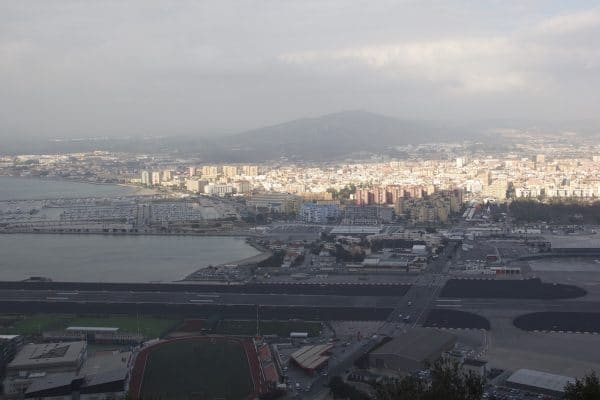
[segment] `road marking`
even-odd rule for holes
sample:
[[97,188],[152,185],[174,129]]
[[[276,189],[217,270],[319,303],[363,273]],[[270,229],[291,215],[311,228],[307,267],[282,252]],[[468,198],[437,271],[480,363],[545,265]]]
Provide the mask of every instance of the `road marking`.
[[63,296],[65,295],[69,296],[67,295],[77,295],[80,293],[76,292],[58,292],[55,294]]
[[463,306],[460,304],[436,304],[437,307],[454,307],[459,308]]
[[46,300],[57,301],[68,300],[68,298],[66,297],[46,297]]
[[211,299],[191,299],[188,301],[195,303],[212,303],[215,301]]
[[460,302],[463,300],[461,299],[438,299],[435,301],[440,302]]

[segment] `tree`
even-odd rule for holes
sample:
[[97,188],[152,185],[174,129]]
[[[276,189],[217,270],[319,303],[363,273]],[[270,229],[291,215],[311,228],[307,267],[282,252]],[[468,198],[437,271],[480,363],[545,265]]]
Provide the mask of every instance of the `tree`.
[[480,400],[483,395],[485,382],[483,378],[471,372],[466,375],[461,369],[459,364],[455,361],[443,360],[438,360],[431,367],[431,384],[427,385],[423,380],[411,376],[407,377],[396,383],[383,385],[377,388],[377,393],[378,399],[385,400],[436,400],[440,399],[449,400]]
[[586,375],[582,380],[578,379],[573,383],[568,383],[565,387],[565,400],[593,400],[600,399],[600,380],[593,370],[589,375]]
[[335,376],[330,380],[329,385],[330,391],[334,399],[364,400],[369,400],[368,396],[364,393],[360,391],[353,386],[343,381],[343,379],[339,376]]
[[412,376],[408,376],[397,382],[385,385],[379,385],[376,389],[377,395],[377,399],[382,400],[419,400],[424,399],[424,395],[426,391],[426,384],[420,379]]
[[432,384],[425,399],[470,400],[478,400],[482,398],[484,387],[484,379],[473,373],[466,374],[461,370],[460,366],[456,361],[442,360],[441,359],[432,364],[431,371]]

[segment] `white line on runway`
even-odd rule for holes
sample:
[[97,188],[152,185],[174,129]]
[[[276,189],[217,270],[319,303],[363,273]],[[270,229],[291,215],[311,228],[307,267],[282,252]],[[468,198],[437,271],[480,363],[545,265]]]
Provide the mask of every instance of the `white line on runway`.
[[460,304],[436,304],[437,307],[454,307],[459,308],[463,306]]
[[46,300],[55,300],[57,301],[68,300],[68,297],[46,297]]

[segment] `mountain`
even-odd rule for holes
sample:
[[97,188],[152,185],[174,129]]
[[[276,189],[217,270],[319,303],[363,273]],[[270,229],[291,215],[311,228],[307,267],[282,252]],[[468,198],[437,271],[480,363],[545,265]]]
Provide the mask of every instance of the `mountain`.
[[248,131],[219,139],[214,143],[216,147],[213,156],[223,158],[234,158],[243,161],[271,160],[283,157],[294,160],[323,160],[341,157],[363,152],[381,152],[389,150],[395,146],[425,143],[434,141],[438,142],[451,141],[464,131],[433,122],[409,121],[363,111],[345,111],[313,118],[306,118]]

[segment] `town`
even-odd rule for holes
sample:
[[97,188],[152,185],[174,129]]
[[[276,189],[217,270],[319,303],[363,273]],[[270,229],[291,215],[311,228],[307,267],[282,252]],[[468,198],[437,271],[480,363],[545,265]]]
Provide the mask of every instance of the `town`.
[[[378,389],[408,375],[431,380],[429,366],[440,359],[450,360],[484,381],[484,396],[505,399],[562,398],[565,386],[597,367],[597,360],[588,357],[600,331],[600,321],[595,313],[597,289],[588,279],[600,255],[596,230],[599,222],[587,215],[600,197],[600,161],[593,146],[564,158],[568,145],[554,140],[511,152],[465,156],[467,144],[406,148],[407,159],[328,163],[204,164],[162,156],[134,156],[100,151],[65,155],[3,156],[0,174],[47,183],[71,181],[107,185],[122,184],[132,192],[116,196],[90,196],[0,200],[0,232],[15,234],[52,234],[128,236],[243,237],[257,254],[234,262],[204,265],[172,281],[119,283],[119,278],[107,276],[105,282],[56,281],[50,273],[24,277],[21,282],[0,281],[0,303],[2,307],[4,384],[6,398],[45,398],[51,395],[89,394],[95,398],[142,397],[170,389],[178,379],[168,373],[160,352],[185,358],[185,347],[209,355],[217,343],[234,358],[216,361],[216,371],[243,353],[249,361],[233,367],[242,380],[246,373],[250,380],[227,396],[320,396],[337,391],[350,391],[360,398],[375,397]],[[567,208],[549,218],[534,216],[529,205]],[[211,375],[206,366],[193,364],[189,371]],[[567,350],[556,344],[568,337],[573,345]],[[225,391],[215,376],[215,386],[203,390]]]

